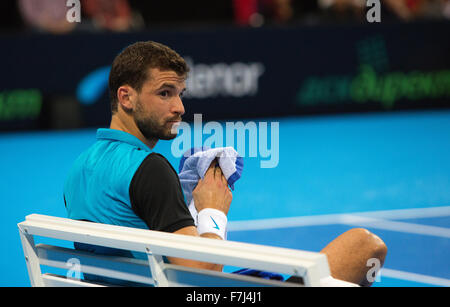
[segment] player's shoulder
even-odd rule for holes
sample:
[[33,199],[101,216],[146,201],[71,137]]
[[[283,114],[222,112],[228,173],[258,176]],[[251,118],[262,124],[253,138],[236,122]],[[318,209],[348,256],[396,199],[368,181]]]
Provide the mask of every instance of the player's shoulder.
[[153,153],[148,154],[143,163],[150,164],[157,166],[161,165],[162,166],[170,166],[170,164],[168,160],[162,155],[158,153],[154,152],[151,152]]
[[140,167],[142,170],[156,172],[161,171],[165,172],[176,173],[173,167],[167,159],[162,155],[158,153],[154,152],[148,154],[146,158],[143,161]]

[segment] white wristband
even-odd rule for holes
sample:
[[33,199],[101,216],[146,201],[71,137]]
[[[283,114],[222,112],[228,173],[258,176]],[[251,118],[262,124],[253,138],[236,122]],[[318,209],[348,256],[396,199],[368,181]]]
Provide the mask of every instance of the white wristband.
[[215,209],[210,208],[206,208],[201,210],[198,214],[198,224],[197,229],[199,234],[207,233],[211,233],[215,234],[219,236],[223,239],[225,239],[226,235],[227,217],[222,211]]

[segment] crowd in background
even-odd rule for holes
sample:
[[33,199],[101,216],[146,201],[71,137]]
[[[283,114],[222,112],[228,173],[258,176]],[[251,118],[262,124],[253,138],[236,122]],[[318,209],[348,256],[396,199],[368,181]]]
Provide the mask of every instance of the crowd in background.
[[[161,1],[153,0],[148,1],[136,0],[80,0],[81,8],[81,23],[71,23],[66,20],[67,6],[67,0],[1,0],[0,5],[0,23],[2,31],[18,31],[29,30],[56,33],[65,33],[78,30],[97,31],[113,31],[118,32],[138,30],[149,28],[210,24],[250,26],[256,27],[271,24],[320,24],[330,22],[363,22],[367,11],[366,0],[194,0],[190,1],[168,0]],[[398,20],[408,22],[413,20],[434,19],[450,19],[450,0],[381,0],[382,21]]]

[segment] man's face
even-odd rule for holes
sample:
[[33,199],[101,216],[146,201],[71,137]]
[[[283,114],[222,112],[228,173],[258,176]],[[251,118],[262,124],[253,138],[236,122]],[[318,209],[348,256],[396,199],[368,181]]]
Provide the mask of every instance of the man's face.
[[149,77],[144,83],[141,90],[138,94],[138,99],[135,107],[133,111],[133,117],[136,124],[143,135],[147,140],[159,140],[157,139],[169,140],[175,138],[177,134],[177,127],[181,121],[181,117],[185,112],[183,104],[180,97],[185,90],[185,76],[180,77],[173,71],[161,71],[156,68],[150,69]]

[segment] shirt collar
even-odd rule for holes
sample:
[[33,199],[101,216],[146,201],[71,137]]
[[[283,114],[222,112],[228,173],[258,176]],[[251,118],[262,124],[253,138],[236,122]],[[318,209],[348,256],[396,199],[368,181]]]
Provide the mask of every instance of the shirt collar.
[[135,136],[126,132],[120,130],[104,128],[101,128],[97,130],[97,139],[104,139],[124,142],[130,144],[139,148],[146,151],[151,151],[151,149]]

